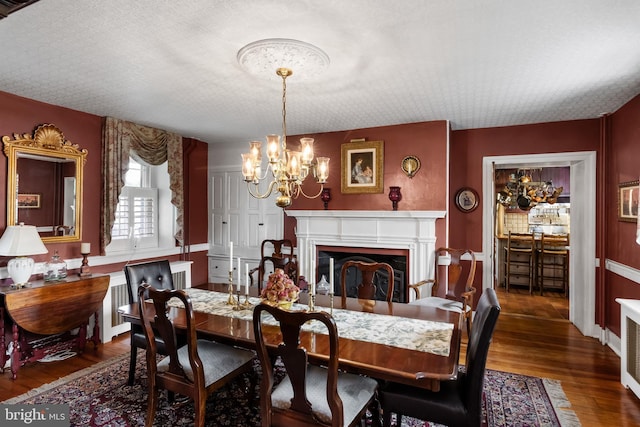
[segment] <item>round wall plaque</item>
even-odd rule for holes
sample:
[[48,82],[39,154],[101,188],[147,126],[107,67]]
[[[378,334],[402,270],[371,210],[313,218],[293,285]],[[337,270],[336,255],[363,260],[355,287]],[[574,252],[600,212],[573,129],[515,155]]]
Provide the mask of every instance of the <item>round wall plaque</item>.
[[478,193],[474,190],[467,187],[463,187],[456,192],[455,199],[455,203],[458,209],[463,212],[470,212],[476,209],[478,205]]

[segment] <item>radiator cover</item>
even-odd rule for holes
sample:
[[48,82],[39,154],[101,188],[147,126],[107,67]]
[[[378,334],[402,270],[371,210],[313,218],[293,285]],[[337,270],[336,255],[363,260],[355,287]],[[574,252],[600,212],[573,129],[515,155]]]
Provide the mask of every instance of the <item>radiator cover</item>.
[[615,300],[621,304],[621,382],[625,387],[630,389],[635,393],[637,397],[640,397],[640,300],[620,299]]
[[[117,311],[119,307],[129,304],[126,279],[123,271],[110,273],[110,285],[104,300],[102,312],[100,316],[100,322],[101,338],[102,342],[109,342],[116,336],[129,331],[130,327],[129,323],[124,321],[121,316]],[[191,287],[191,261],[177,261],[171,263],[172,276],[175,289],[183,289]]]

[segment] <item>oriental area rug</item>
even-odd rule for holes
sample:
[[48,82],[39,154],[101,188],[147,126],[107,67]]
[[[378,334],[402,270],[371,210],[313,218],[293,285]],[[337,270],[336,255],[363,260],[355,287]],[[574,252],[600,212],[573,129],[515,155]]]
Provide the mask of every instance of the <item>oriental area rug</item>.
[[[138,356],[138,362],[135,385],[131,386],[126,385],[128,373],[128,355],[123,355],[95,365],[1,403],[6,404],[69,404],[70,425],[98,427],[115,426],[144,426],[147,395],[146,363],[142,351]],[[573,427],[580,425],[575,413],[568,409],[570,405],[558,381],[490,370],[486,372],[483,403],[484,426],[550,426]],[[225,426],[241,427],[260,426],[259,408],[249,402],[250,395],[246,392],[251,380],[247,376],[227,385],[210,396],[207,405],[206,427]],[[166,400],[166,393],[161,393],[154,426],[193,426],[193,404],[189,400],[177,398],[172,405]],[[435,425],[404,416],[402,420],[402,427],[431,427]],[[254,403],[258,401],[258,391],[256,387],[253,398]],[[260,370],[257,364],[255,375],[259,375]]]

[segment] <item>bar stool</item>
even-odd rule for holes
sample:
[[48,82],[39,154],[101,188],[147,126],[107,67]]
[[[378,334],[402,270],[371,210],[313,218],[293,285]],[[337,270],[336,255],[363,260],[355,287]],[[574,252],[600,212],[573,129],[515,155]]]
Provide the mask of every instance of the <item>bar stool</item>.
[[[543,295],[546,280],[548,285],[547,288],[561,288],[566,298],[568,290],[569,262],[569,235],[557,236],[546,235],[543,233],[541,239],[541,245],[539,250],[538,263],[538,278],[540,290],[540,295]],[[561,286],[552,286],[559,282]]]
[[[505,248],[506,253],[505,272],[505,288],[507,293],[512,283],[512,279],[521,279],[526,278],[529,289],[529,293],[532,294],[533,288],[535,281],[535,243],[533,234],[527,233],[515,233],[509,232],[507,245]],[[526,284],[524,283],[513,283],[516,284]]]

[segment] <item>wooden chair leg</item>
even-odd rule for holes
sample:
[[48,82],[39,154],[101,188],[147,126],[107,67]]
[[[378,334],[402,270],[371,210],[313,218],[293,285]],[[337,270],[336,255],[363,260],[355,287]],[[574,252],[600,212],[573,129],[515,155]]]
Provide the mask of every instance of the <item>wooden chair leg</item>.
[[206,402],[207,398],[205,393],[204,395],[199,395],[194,397],[195,414],[194,421],[194,426],[200,427],[204,427],[205,423],[206,407]]
[[534,262],[534,256],[532,252],[529,256],[529,292],[531,296],[533,292],[533,284],[535,276],[534,271],[535,273],[534,267],[535,269]]
[[391,427],[391,412],[389,411],[383,411],[383,427]]
[[130,386],[134,385],[137,354],[137,348],[132,345],[131,348],[130,363],[129,368],[129,372],[127,384]]
[[[148,397],[147,408],[147,412],[145,422],[145,427],[152,427],[155,416],[156,407],[158,402],[158,391],[154,383],[152,386],[151,383],[149,389],[150,391]],[[150,382],[153,382],[153,380],[149,379]]]
[[542,254],[540,264],[540,295],[543,296],[544,286],[544,254]]
[[[373,427],[382,427],[381,420],[381,410],[380,403],[376,393],[376,396],[369,405],[367,409],[371,417],[371,421],[370,425]],[[366,410],[364,414],[360,420],[359,425],[365,427],[368,425],[366,416],[367,412]]]

